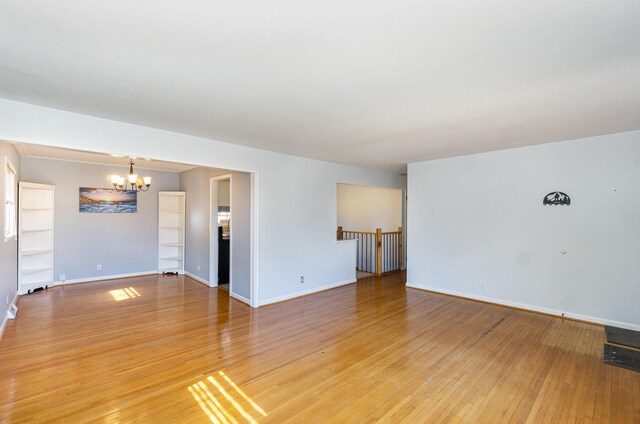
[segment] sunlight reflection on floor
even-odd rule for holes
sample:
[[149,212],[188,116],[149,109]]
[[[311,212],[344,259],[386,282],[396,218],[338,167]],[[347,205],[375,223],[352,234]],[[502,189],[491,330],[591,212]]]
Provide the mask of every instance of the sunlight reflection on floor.
[[141,296],[134,287],[112,290],[109,292],[114,299],[114,300],[119,301],[135,298]]
[[208,376],[206,380],[202,380],[187,388],[201,408],[213,423],[224,424],[257,423],[256,419],[261,416],[266,417],[268,414],[247,395],[223,372],[220,370],[216,376]]

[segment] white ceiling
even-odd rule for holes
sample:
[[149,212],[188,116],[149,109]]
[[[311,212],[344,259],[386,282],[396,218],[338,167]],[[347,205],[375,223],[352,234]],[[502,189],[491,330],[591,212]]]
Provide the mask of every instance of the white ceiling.
[[287,153],[379,169],[401,171],[407,162],[640,129],[640,0],[517,0],[399,1],[329,0],[310,2],[283,0],[241,2],[193,0],[30,1],[5,0],[0,7],[0,97]]
[[[94,164],[128,167],[129,157],[123,156],[116,156],[105,154],[58,148],[54,147],[29,144],[16,143],[15,145],[21,156],[26,157],[44,158],[49,159],[70,161]],[[142,169],[177,172],[183,172],[195,168],[195,166],[170,162],[161,161],[144,158],[134,158],[135,170]]]

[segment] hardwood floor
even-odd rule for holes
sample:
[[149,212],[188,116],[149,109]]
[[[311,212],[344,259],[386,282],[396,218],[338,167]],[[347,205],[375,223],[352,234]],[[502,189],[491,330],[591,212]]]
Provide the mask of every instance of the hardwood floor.
[[401,273],[380,278],[375,277],[321,293],[253,310],[229,297],[226,291],[208,288],[186,277],[150,276],[55,288],[20,298],[18,319],[10,322],[0,345],[0,416],[3,422],[66,422],[143,423],[250,422],[335,423],[339,422],[442,423],[623,423],[640,422],[640,373],[601,364],[604,332],[601,327],[405,288]]

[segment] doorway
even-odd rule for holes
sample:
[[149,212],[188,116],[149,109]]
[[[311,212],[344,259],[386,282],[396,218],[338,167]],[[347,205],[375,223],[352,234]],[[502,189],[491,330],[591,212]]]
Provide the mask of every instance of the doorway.
[[[228,290],[230,289],[230,247],[231,239],[230,235],[231,201],[231,177],[224,176],[223,178],[214,180],[217,182],[217,217],[215,216],[216,210],[212,207],[212,226],[212,233],[209,238],[215,243],[217,239],[218,249],[217,258],[211,258],[212,262],[217,260],[217,277],[218,287]],[[213,199],[214,193],[211,194]],[[210,281],[212,280],[210,275]]]
[[337,188],[337,240],[354,240],[356,244],[356,279],[362,279],[376,275],[380,276],[390,272],[398,272],[406,269],[406,189],[366,186],[338,183]]
[[229,296],[251,305],[254,297],[252,282],[254,274],[252,269],[253,257],[251,248],[252,244],[252,197],[254,196],[253,175],[245,172],[232,172],[234,173],[217,176],[210,178],[209,254],[209,285],[213,287],[217,286],[229,291]]

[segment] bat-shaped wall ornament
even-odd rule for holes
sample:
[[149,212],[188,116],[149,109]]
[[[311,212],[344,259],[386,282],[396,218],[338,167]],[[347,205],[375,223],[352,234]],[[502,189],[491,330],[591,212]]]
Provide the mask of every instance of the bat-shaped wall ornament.
[[571,203],[570,197],[566,194],[558,191],[547,194],[543,200],[543,205],[570,205]]

